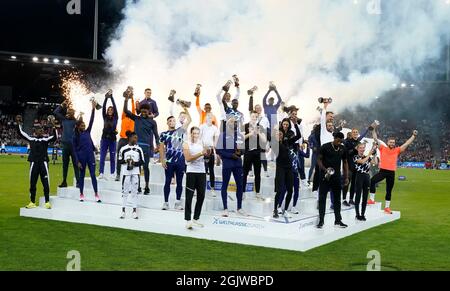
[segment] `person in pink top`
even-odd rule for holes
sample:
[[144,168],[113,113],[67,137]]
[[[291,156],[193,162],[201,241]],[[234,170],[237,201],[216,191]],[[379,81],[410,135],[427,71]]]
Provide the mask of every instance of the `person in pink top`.
[[375,200],[376,184],[385,179],[386,179],[386,188],[385,205],[384,212],[387,214],[392,214],[390,207],[391,196],[394,185],[395,177],[395,173],[397,166],[398,156],[406,150],[409,145],[413,142],[418,134],[418,130],[414,130],[411,137],[401,146],[396,146],[395,138],[391,137],[387,139],[387,146],[382,141],[378,139],[377,135],[376,130],[373,130],[373,138],[376,143],[379,144],[380,156],[380,170],[377,174],[372,177],[370,184],[370,199],[367,204],[375,204]]

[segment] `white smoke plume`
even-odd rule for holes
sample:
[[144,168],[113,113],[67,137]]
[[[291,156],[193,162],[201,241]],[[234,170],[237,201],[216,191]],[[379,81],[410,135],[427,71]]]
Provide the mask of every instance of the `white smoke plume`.
[[[256,104],[260,103],[270,81],[274,81],[285,101],[300,108],[299,116],[308,121],[317,118],[317,97],[333,97],[333,110],[371,102],[374,98],[392,89],[393,84],[401,82],[403,76],[415,77],[425,74],[420,70],[423,63],[438,59],[445,44],[450,16],[450,7],[447,0],[240,0],[170,0],[142,0],[128,2],[123,12],[125,17],[112,39],[105,57],[119,80],[113,87],[119,108],[124,103],[120,95],[129,84],[135,88],[135,95],[142,99],[145,87],[151,88],[160,108],[158,124],[164,128],[169,106],[168,95],[171,88],[178,90],[177,97],[194,101],[193,91],[197,83],[203,84],[201,103],[210,102],[217,114],[219,105],[215,100],[216,91],[235,73],[241,78],[241,111],[246,113],[248,105],[246,90],[256,84],[259,88],[255,96]],[[190,111],[196,123],[199,117],[193,106]]]

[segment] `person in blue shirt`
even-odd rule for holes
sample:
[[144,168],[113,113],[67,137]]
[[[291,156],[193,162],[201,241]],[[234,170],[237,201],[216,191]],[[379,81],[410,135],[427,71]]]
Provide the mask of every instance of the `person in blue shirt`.
[[82,203],[85,199],[84,192],[84,179],[87,167],[89,169],[92,185],[95,193],[95,198],[96,202],[101,202],[98,192],[96,176],[95,175],[95,169],[96,165],[94,151],[94,145],[91,136],[91,132],[94,119],[95,115],[95,110],[96,102],[92,100],[92,107],[90,119],[89,124],[87,128],[84,122],[81,118],[77,121],[73,138],[73,144],[76,162],[80,170],[80,178],[79,182],[80,194],[80,200]]
[[[281,104],[282,100],[280,95],[277,89],[274,85],[269,85],[269,89],[263,98],[263,104],[264,112],[266,116],[269,121],[270,127],[270,131],[272,127],[272,124],[276,124],[277,122],[277,112]],[[273,90],[277,96],[277,101],[276,103],[274,97],[268,97]]]
[[159,138],[157,126],[156,122],[150,116],[150,108],[148,104],[143,104],[140,108],[140,115],[136,115],[128,110],[128,101],[132,96],[132,91],[130,91],[124,95],[126,99],[124,103],[124,111],[125,115],[134,121],[134,131],[138,137],[138,144],[144,152],[144,172],[145,184],[144,195],[150,195],[149,182],[150,175],[149,168],[149,163],[154,154],[154,149],[153,138],[155,138],[157,148],[159,145]]
[[246,216],[248,215],[242,210],[243,187],[243,174],[242,155],[245,148],[244,138],[238,129],[237,121],[233,116],[227,119],[224,127],[221,131],[216,147],[217,154],[221,157],[222,163],[222,182],[221,193],[224,210],[222,216],[226,217],[229,215],[227,201],[228,194],[227,189],[232,173],[236,184],[237,213]]
[[185,141],[185,136],[192,119],[187,108],[183,107],[186,119],[180,127],[176,128],[177,121],[174,116],[169,116],[167,119],[168,130],[161,133],[159,138],[160,142],[159,151],[161,164],[165,171],[164,198],[164,202],[162,210],[169,210],[169,203],[170,187],[171,181],[174,176],[176,177],[176,196],[175,209],[179,210],[183,210],[183,206],[181,201],[183,177],[185,170],[185,159],[183,153],[183,144]]
[[[112,95],[112,90],[108,90],[105,96],[102,109],[102,113],[104,124],[100,145],[100,174],[99,179],[102,179],[104,175],[104,170],[105,160],[108,150],[110,154],[110,173],[112,178],[115,171],[116,140],[117,131],[116,129],[118,120],[118,116],[117,109],[114,99]],[[106,108],[108,100],[109,99],[111,100],[112,106]]]
[[149,106],[149,117],[153,119],[159,116],[159,112],[157,104],[155,100],[151,98],[152,92],[153,91],[149,88],[146,88],[144,92],[145,98],[145,99],[139,102],[136,102],[136,111],[139,115],[140,113],[141,107],[146,104],[147,105]]
[[76,122],[75,114],[75,110],[69,107],[69,102],[70,101],[66,100],[54,110],[54,115],[59,121],[62,126],[63,130],[61,138],[62,157],[63,165],[63,182],[57,187],[67,187],[67,181],[68,167],[71,158],[72,160],[73,167],[74,169],[74,173],[77,183],[77,188],[79,185],[79,170],[76,163],[74,153],[73,147],[72,143],[74,130]]

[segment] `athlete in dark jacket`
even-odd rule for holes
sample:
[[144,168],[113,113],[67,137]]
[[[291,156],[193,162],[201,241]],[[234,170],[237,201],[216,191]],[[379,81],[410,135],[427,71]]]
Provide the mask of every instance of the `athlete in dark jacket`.
[[16,116],[18,134],[30,144],[30,151],[28,157],[28,162],[30,162],[30,203],[25,207],[30,209],[36,207],[35,201],[36,197],[36,186],[38,178],[40,177],[43,186],[45,199],[45,208],[50,209],[51,205],[49,201],[49,181],[48,160],[49,162],[48,153],[48,147],[49,143],[54,142],[57,138],[57,133],[53,126],[52,132],[48,137],[44,137],[44,132],[42,127],[36,127],[34,136],[31,136],[24,132],[20,124],[22,120],[21,116]]

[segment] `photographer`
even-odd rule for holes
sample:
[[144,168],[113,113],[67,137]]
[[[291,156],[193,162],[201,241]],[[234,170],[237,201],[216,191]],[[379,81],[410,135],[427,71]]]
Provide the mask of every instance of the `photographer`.
[[122,147],[119,153],[119,158],[117,163],[121,165],[121,172],[123,177],[122,182],[122,214],[120,218],[124,219],[126,214],[125,210],[127,203],[128,195],[131,194],[131,201],[133,209],[132,216],[134,219],[138,219],[137,210],[137,199],[140,177],[140,166],[144,164],[144,154],[141,148],[137,145],[138,139],[137,134],[134,132],[127,131],[128,140],[128,144]]

